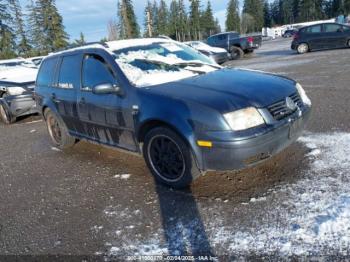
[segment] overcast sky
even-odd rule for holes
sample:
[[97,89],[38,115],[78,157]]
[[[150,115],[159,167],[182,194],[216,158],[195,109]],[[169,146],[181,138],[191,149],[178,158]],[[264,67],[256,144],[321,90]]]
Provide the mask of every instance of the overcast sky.
[[[117,0],[56,0],[57,7],[63,17],[66,30],[69,34],[71,39],[78,39],[80,32],[84,33],[87,41],[91,42],[94,41],[98,41],[107,35],[107,24],[109,20],[116,17],[117,9]],[[210,0],[213,8],[214,14],[219,20],[222,28],[224,28],[227,4],[229,0]],[[144,21],[144,11],[146,0],[133,0],[136,16],[141,27]],[[203,7],[206,7],[207,0],[201,0]],[[22,5],[28,4],[28,0],[21,0]],[[167,4],[170,4],[171,0],[166,0]],[[189,1],[185,0],[187,7]]]

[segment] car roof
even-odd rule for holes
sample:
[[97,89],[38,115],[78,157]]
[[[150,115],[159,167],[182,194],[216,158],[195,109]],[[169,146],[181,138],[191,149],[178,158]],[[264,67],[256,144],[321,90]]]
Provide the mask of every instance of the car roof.
[[230,31],[228,32],[224,32],[213,35],[208,38],[217,36],[221,35],[232,34],[230,33],[236,34],[240,34],[238,32],[234,31]]
[[348,25],[336,23],[334,22],[326,22],[322,23],[318,23],[306,26],[299,28],[299,30],[300,30],[314,26],[329,24],[334,24],[342,26],[348,26]]

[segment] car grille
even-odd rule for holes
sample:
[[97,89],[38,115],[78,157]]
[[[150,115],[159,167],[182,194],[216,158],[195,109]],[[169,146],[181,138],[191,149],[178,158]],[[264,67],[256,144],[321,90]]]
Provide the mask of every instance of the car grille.
[[[268,109],[271,114],[275,120],[280,120],[294,113],[297,109],[293,110],[289,109],[286,104],[286,100],[282,100],[276,103],[275,103],[268,107]],[[294,93],[293,95],[289,96],[298,107],[301,107],[303,103],[298,93]]]

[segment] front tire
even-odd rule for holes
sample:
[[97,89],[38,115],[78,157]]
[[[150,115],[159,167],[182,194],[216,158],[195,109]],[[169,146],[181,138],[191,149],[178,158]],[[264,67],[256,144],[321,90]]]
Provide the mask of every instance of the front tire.
[[73,137],[69,135],[67,127],[65,125],[51,110],[47,109],[44,113],[44,115],[46,122],[49,134],[53,144],[57,147],[61,149],[66,149],[71,147],[75,145],[76,141]]
[[304,54],[308,52],[309,51],[309,47],[308,44],[304,43],[300,43],[302,44],[299,44],[297,48],[297,52],[300,54]]
[[148,167],[153,175],[157,183],[161,183],[179,189],[188,187],[201,173],[197,166],[191,150],[185,141],[175,132],[168,128],[160,127],[151,130],[146,135],[143,146],[143,154]]
[[4,106],[5,105],[0,105],[0,118],[3,123],[7,125],[14,123],[16,120],[16,118],[14,117],[10,117],[9,114]]
[[347,47],[350,47],[350,38],[347,42]]

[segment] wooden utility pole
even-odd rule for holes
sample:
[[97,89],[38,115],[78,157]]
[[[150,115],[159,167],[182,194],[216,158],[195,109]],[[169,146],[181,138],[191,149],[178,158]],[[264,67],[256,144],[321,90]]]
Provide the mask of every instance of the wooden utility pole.
[[152,26],[153,22],[151,16],[151,14],[149,10],[147,10],[147,23],[148,33],[148,37],[152,37],[153,35],[153,30]]

